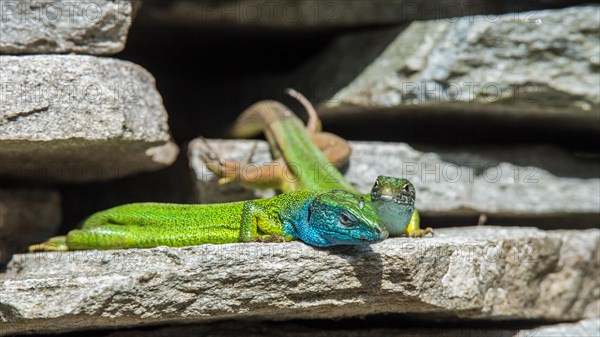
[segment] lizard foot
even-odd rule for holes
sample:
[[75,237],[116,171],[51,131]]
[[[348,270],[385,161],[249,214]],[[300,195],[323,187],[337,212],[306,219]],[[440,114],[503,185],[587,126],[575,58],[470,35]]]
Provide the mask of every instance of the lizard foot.
[[428,234],[431,234],[432,238],[434,236],[434,232],[432,228],[430,227],[428,227],[424,229],[423,230],[419,229],[415,231],[409,232],[407,234],[408,237],[412,237],[413,238],[418,237],[422,237]]
[[236,182],[249,189],[263,189],[272,188],[281,189],[285,182],[283,179],[285,173],[282,171],[288,167],[277,162],[271,164],[257,165],[249,165],[256,151],[258,143],[255,142],[246,163],[221,159],[217,153],[210,145],[206,139],[200,138],[202,141],[199,156],[209,170],[213,172],[218,178],[218,183],[222,185]]
[[[210,145],[204,137],[199,137],[203,146],[201,148],[199,154],[200,159],[204,162],[207,168],[219,177],[218,182],[221,185],[228,184],[237,180],[240,173],[239,172],[241,166],[240,163],[222,160],[218,154]],[[251,154],[251,156],[253,155],[254,149]]]
[[415,238],[416,237],[422,237],[430,233],[432,237],[434,236],[434,232],[432,228],[430,227],[423,229],[420,228],[420,218],[419,211],[415,210],[406,229],[406,236]]
[[267,243],[275,243],[284,242],[286,241],[284,237],[279,235],[274,234],[272,235],[266,235],[258,236],[256,240],[256,242]]
[[64,252],[69,250],[66,243],[66,236],[58,236],[41,243],[29,246],[28,250],[30,253],[37,252],[50,252],[54,251],[59,252]]

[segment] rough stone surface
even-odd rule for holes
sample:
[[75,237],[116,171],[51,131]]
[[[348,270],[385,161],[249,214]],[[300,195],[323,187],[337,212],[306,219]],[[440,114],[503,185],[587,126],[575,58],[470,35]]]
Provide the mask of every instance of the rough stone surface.
[[448,20],[414,22],[396,38],[381,55],[354,80],[325,104],[323,114],[344,114],[378,110],[398,114],[430,109],[474,116],[483,114],[518,117],[545,117],[568,116],[565,122],[576,123],[583,128],[597,128],[600,108],[600,85],[597,78],[600,65],[598,37],[600,24],[600,6],[584,6],[563,9],[509,14],[498,16],[472,16]]
[[[404,143],[362,142],[351,143],[353,151],[345,177],[361,191],[369,192],[378,174],[408,178],[415,185],[417,192],[417,208],[424,213],[437,214],[476,215],[481,213],[503,215],[569,215],[575,213],[588,213],[597,220],[600,207],[600,162],[579,159],[559,148],[541,145],[525,145],[511,148],[487,146],[464,148],[425,148],[420,151]],[[248,192],[236,184],[219,185],[215,176],[206,168],[198,155],[203,146],[199,139],[189,144],[190,162],[196,177],[199,202],[219,202],[269,196],[273,191]],[[210,146],[225,159],[246,162],[251,149],[258,144],[252,161],[258,163],[269,161],[270,155],[265,141],[228,140],[209,140]]]
[[535,329],[528,329],[523,331],[524,336],[555,337],[562,336],[580,336],[591,337],[600,335],[600,319],[596,318],[592,318],[573,323],[568,323],[546,326],[542,326]]
[[0,56],[0,76],[3,80],[3,92],[0,109],[0,155],[3,159],[0,168],[1,175],[70,182],[101,180],[130,175],[137,172],[159,169],[172,163],[178,151],[177,146],[171,142],[165,109],[160,94],[156,91],[154,78],[144,69],[132,63],[109,58],[86,56],[39,55],[35,56]]
[[435,336],[458,337],[472,336],[495,337],[597,337],[600,333],[600,320],[596,318],[583,320],[573,323],[552,324],[518,328],[512,323],[507,323],[502,327],[488,325],[484,328],[466,326],[459,329],[455,326],[445,327],[429,322],[420,322],[413,319],[399,319],[391,318],[377,321],[381,327],[372,327],[378,323],[369,324],[369,319],[335,321],[326,323],[319,321],[319,326],[315,326],[309,322],[302,324],[302,322],[287,323],[273,322],[257,322],[237,321],[219,322],[210,324],[164,327],[151,330],[145,329],[134,329],[97,335],[97,337],[160,337],[183,336],[268,336],[323,337],[356,337],[369,336],[392,337],[401,336],[412,337]]
[[15,255],[2,279],[0,313],[5,333],[34,331],[38,332],[133,326],[145,324],[197,322],[219,319],[251,319],[338,318],[383,313],[401,313],[424,314],[430,319],[453,320],[457,318],[504,320],[513,319],[578,320],[592,313],[600,298],[599,279],[600,230],[566,231],[543,231],[533,228],[481,226],[438,230],[436,237],[420,239],[396,238],[366,247],[344,247],[317,249],[299,242],[276,244],[251,243],[247,244],[205,245],[191,247],[93,251]]
[[12,254],[18,251],[25,251],[26,246],[45,239],[55,234],[60,224],[61,218],[61,213],[60,196],[56,191],[48,190],[20,189],[2,189],[0,192],[0,266],[8,262]]
[[119,53],[124,48],[134,12],[134,7],[131,0],[89,0],[67,1],[59,0],[41,1],[18,0],[14,1],[1,1],[0,6],[1,23],[0,28],[0,54],[35,54],[74,53],[103,55]]
[[[337,35],[321,50],[305,62],[293,72],[286,83],[285,78],[271,81],[270,83],[281,83],[281,89],[277,88],[276,93],[282,92],[286,85],[300,91],[312,102],[318,103],[327,101],[351,82],[384,51],[407,26],[407,24],[371,28],[367,30],[353,30]],[[276,97],[272,99],[285,101],[284,97]]]

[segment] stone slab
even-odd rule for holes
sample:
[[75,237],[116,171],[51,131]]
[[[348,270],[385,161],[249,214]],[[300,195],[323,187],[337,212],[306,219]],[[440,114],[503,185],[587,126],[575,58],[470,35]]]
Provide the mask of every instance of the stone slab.
[[0,317],[4,334],[31,332],[62,332],[87,329],[127,327],[155,324],[189,323],[228,319],[274,320],[343,318],[385,313],[423,314],[434,320],[543,320],[564,321],[581,319],[594,312],[600,298],[599,279],[600,230],[564,231],[544,231],[532,228],[480,227],[440,229],[435,237],[418,239],[394,238],[369,246],[319,249],[297,242],[273,244],[247,243],[170,248],[139,249],[15,255],[0,283]]
[[410,114],[437,112],[430,117],[438,119],[440,113],[465,117],[492,116],[496,118],[513,118],[525,124],[525,118],[554,120],[586,130],[597,130],[600,116],[600,85],[598,81],[600,46],[597,42],[600,24],[600,7],[590,5],[556,10],[547,10],[500,15],[459,17],[452,20],[437,20],[414,22],[395,39],[378,58],[351,82],[326,102],[320,110],[324,116],[368,114],[370,118],[378,112],[392,118]]
[[156,87],[154,78],[143,68],[130,62],[109,58],[78,55],[37,55],[33,56],[0,56],[0,76],[3,80],[0,113],[0,155],[3,159],[0,168],[0,175],[46,181],[78,182],[104,180],[130,175],[139,172],[154,170],[170,165],[175,159],[179,149],[171,140],[167,122],[168,116]]
[[394,238],[372,246],[319,249],[297,242],[278,244],[248,243],[170,248],[139,249],[15,255],[2,279],[0,313],[5,333],[34,331],[41,332],[60,332],[84,329],[109,328],[165,323],[189,323],[223,319],[259,319],[282,320],[302,318],[338,318],[385,313],[404,313],[423,314],[439,320],[471,319],[504,320],[575,320],[584,318],[590,307],[598,306],[600,295],[597,273],[600,250],[600,230],[566,231],[544,231],[532,228],[509,228],[480,226],[439,230],[434,238],[416,239]]
[[139,1],[123,0],[79,0],[75,1],[59,0],[32,1],[28,0],[0,1],[0,54],[34,54],[77,53],[82,54],[105,55],[118,53],[124,49],[130,27]]

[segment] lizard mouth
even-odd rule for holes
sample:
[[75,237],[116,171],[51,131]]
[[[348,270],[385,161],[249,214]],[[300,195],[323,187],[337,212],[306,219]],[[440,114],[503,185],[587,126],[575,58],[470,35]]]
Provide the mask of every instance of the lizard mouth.
[[378,241],[382,241],[388,238],[389,237],[389,233],[387,229],[382,230],[379,234]]
[[411,199],[410,196],[400,195],[393,195],[383,194],[378,196],[378,202],[388,203],[393,201],[395,204],[404,205],[411,206],[409,205],[414,205],[414,200]]
[[392,200],[397,201],[395,200],[394,200],[393,196],[385,194],[379,196],[379,199],[383,201],[390,201]]
[[339,245],[349,245],[353,244],[347,241],[349,240],[341,240],[337,238],[340,236],[349,236],[353,239],[358,243],[363,243],[367,242],[372,243],[381,242],[390,235],[386,228],[378,232],[374,231],[368,234],[374,234],[370,238],[363,234],[353,235],[346,232],[336,231],[323,231],[329,238],[331,242],[340,242]]

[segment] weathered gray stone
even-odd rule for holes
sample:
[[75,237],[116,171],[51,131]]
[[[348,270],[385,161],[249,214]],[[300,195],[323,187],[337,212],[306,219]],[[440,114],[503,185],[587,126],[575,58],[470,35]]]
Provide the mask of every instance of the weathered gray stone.
[[18,251],[24,251],[27,245],[39,242],[55,234],[61,222],[61,215],[60,196],[56,191],[48,190],[18,189],[0,189],[0,266],[8,262],[12,254]]
[[114,54],[124,49],[128,32],[136,9],[131,0],[80,0],[76,1],[60,0],[32,1],[28,0],[0,1],[0,14],[1,18],[0,33],[0,54],[31,54],[76,53],[101,55]]
[[0,155],[3,159],[0,168],[0,174],[4,175],[37,179],[74,182],[110,179],[165,167],[174,161],[179,148],[171,141],[167,121],[167,115],[153,77],[141,67],[126,61],[88,56],[39,55],[35,56],[0,56],[0,76],[3,80],[0,113]]
[[591,319],[582,320],[575,323],[567,323],[545,326],[541,326],[535,329],[522,330],[523,336],[555,337],[562,336],[596,336],[600,335],[600,319],[596,318],[589,318]]
[[456,318],[502,320],[514,319],[575,320],[584,318],[600,299],[599,279],[600,230],[564,231],[543,231],[533,228],[480,226],[439,230],[434,238],[415,239],[394,238],[372,246],[319,249],[297,242],[275,244],[245,243],[186,247],[14,255],[0,287],[0,318],[3,323],[3,333],[62,331],[168,323],[190,323],[221,319],[283,320],[298,318],[340,318],[382,313],[401,313],[422,314],[429,319],[452,320]]
[[600,322],[598,318],[582,320],[574,323],[551,324],[531,327],[532,328],[516,328],[515,324],[507,323],[502,327],[489,327],[484,328],[464,326],[460,329],[455,326],[445,327],[441,324],[435,324],[431,322],[420,322],[414,319],[397,319],[393,317],[388,320],[379,319],[378,323],[369,323],[368,319],[359,319],[347,321],[319,322],[319,326],[309,323],[296,322],[292,323],[270,322],[229,321],[198,325],[188,325],[165,327],[150,330],[146,328],[142,330],[135,329],[108,333],[97,336],[116,337],[161,337],[202,335],[203,336],[246,336],[327,337],[360,337],[364,336],[393,337],[400,336],[413,337],[434,336],[457,337],[473,336],[492,337],[597,337],[600,330]]
[[372,114],[376,110],[394,114],[415,113],[426,110],[443,111],[458,115],[479,116],[483,115],[521,118],[526,117],[546,117],[569,116],[567,122],[576,124],[583,128],[597,128],[600,108],[600,86],[598,79],[600,64],[598,37],[600,24],[600,6],[584,6],[563,9],[509,14],[498,16],[472,16],[448,20],[414,22],[396,38],[381,55],[354,80],[325,104],[322,110],[323,115],[365,112]]
[[312,103],[324,102],[330,99],[339,91],[351,82],[385,50],[390,43],[406,28],[406,24],[380,27],[374,27],[367,30],[353,30],[337,36],[320,51],[305,62],[292,73],[289,79],[285,78],[271,80],[270,83],[281,83],[281,88],[274,88],[273,99],[280,100],[276,95],[283,91],[285,86],[294,88],[304,94]]
[[[361,142],[350,142],[353,152],[346,175],[347,179],[361,191],[368,193],[378,174],[408,178],[415,185],[417,192],[417,207],[423,214],[456,215],[470,215],[487,214],[521,216],[536,216],[541,215],[568,216],[574,213],[586,213],[597,220],[600,207],[600,193],[599,162],[582,160],[559,148],[541,145],[527,145],[511,147],[488,146],[446,149],[428,147],[421,151],[403,143]],[[198,155],[203,148],[203,141],[195,140],[189,144],[190,163],[194,171],[200,202],[219,202],[268,196],[273,191],[246,192],[236,184],[219,185],[215,176],[206,167]],[[257,163],[270,161],[267,143],[263,141],[233,140],[209,140],[210,147],[224,158],[245,162],[252,147],[257,144],[256,152],[253,161]]]

